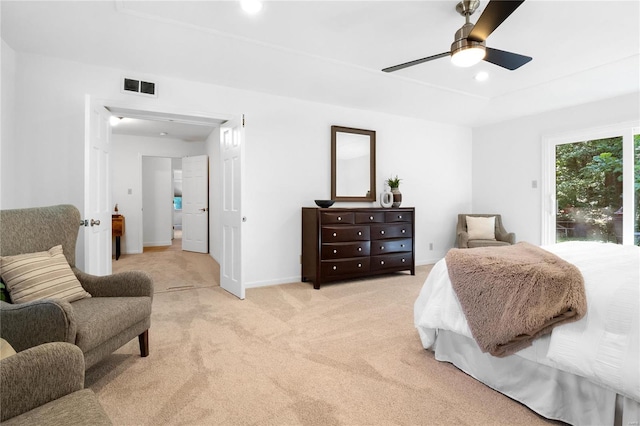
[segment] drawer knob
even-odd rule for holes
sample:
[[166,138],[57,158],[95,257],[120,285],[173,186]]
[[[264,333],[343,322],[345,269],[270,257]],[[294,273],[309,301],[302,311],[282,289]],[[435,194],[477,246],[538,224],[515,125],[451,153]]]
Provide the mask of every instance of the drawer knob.
[[358,235],[361,236],[362,234],[362,232],[360,231],[358,231]]
[[401,232],[402,233],[403,233],[404,235],[405,231],[403,228]]
[[341,221],[342,219],[339,215],[337,218],[338,221]]
[[334,232],[333,235],[333,237],[336,237],[337,235],[338,234]]
[[384,261],[380,261],[380,264],[383,265],[386,263]]
[[362,266],[362,264],[360,263],[358,263],[358,267],[361,268]]
[[362,251],[362,247],[358,247],[358,251],[361,252]]
[[402,215],[398,215],[398,219],[402,219]]
[[379,232],[383,235],[386,233],[384,232],[386,231],[382,230]]
[[372,216],[369,217],[370,220],[374,220],[374,217]]
[[401,247],[403,248],[406,246],[403,244],[401,244]]
[[337,266],[333,266],[332,270],[333,268],[333,270],[337,270]]
[[401,262],[404,263],[405,261],[404,257],[402,260],[401,258]]
[[336,254],[337,252],[336,248],[335,250],[334,248],[333,253]]
[[380,249],[383,250],[384,250],[384,246],[381,246]]

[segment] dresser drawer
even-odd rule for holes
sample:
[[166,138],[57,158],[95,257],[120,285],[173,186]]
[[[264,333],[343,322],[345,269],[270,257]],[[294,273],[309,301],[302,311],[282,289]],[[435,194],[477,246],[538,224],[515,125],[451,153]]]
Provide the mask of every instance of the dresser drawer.
[[322,212],[320,219],[321,224],[353,224],[355,215],[353,212]]
[[363,256],[370,256],[370,241],[363,241],[361,242],[335,243],[331,244],[322,244],[321,253],[321,260],[334,259],[340,259]]
[[413,241],[410,237],[406,239],[381,240],[377,240],[371,243],[371,255],[377,255],[389,253],[404,252],[411,252],[413,247]]
[[408,253],[391,254],[387,255],[371,256],[371,263],[370,267],[371,271],[378,271],[388,269],[394,269],[401,268],[405,269],[411,266],[413,262],[412,253],[408,251]]
[[344,242],[355,241],[368,241],[370,238],[370,230],[369,226],[323,226],[321,229],[321,233],[322,243]]
[[325,277],[335,278],[341,276],[347,276],[357,274],[365,273],[369,272],[370,257],[365,257],[361,258],[357,258],[340,260],[324,261],[321,262],[321,272]]
[[412,225],[407,223],[408,224],[398,224],[376,225],[371,225],[371,240],[386,239],[409,237],[412,237]]
[[396,211],[394,212],[385,212],[385,222],[389,223],[398,222],[407,222],[411,223],[413,220],[413,216],[412,212],[406,211]]
[[355,224],[376,223],[385,223],[385,212],[356,212],[355,215]]

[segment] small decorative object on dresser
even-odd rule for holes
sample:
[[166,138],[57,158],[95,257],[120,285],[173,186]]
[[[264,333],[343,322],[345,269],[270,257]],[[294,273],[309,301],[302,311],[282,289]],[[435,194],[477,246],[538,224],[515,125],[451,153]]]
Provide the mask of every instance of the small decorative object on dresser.
[[384,190],[380,195],[380,203],[381,207],[386,208],[392,207],[393,201],[393,194],[392,194],[388,185],[384,185]]
[[400,179],[396,174],[395,178],[390,178],[386,180],[386,184],[390,187],[393,195],[393,202],[392,207],[396,208],[400,207],[402,200],[402,195],[399,190],[399,186],[402,179]]
[[319,207],[324,208],[328,208],[332,206],[335,202],[335,200],[314,200],[315,204]]
[[304,207],[302,211],[302,281],[312,281],[316,290],[323,283],[387,273],[408,270],[415,276],[414,208],[335,208],[329,209]]

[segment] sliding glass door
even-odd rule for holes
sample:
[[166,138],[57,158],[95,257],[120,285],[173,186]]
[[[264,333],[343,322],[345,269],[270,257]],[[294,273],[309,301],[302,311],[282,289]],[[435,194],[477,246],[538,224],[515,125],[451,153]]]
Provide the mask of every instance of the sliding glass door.
[[555,150],[556,185],[555,189],[556,207],[556,243],[571,240],[583,240],[622,243],[623,187],[623,142],[621,136],[609,138],[561,144],[556,145]]
[[546,138],[544,143],[543,186],[545,193],[543,200],[542,243],[547,244],[566,241],[594,241],[640,245],[640,130],[629,124]]

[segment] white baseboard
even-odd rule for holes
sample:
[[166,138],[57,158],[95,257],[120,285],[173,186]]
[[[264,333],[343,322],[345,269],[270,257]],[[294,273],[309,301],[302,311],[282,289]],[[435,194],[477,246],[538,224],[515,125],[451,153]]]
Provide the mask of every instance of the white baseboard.
[[154,242],[143,242],[143,247],[151,247],[166,246],[170,246],[172,245],[172,241],[170,240],[166,241]]

